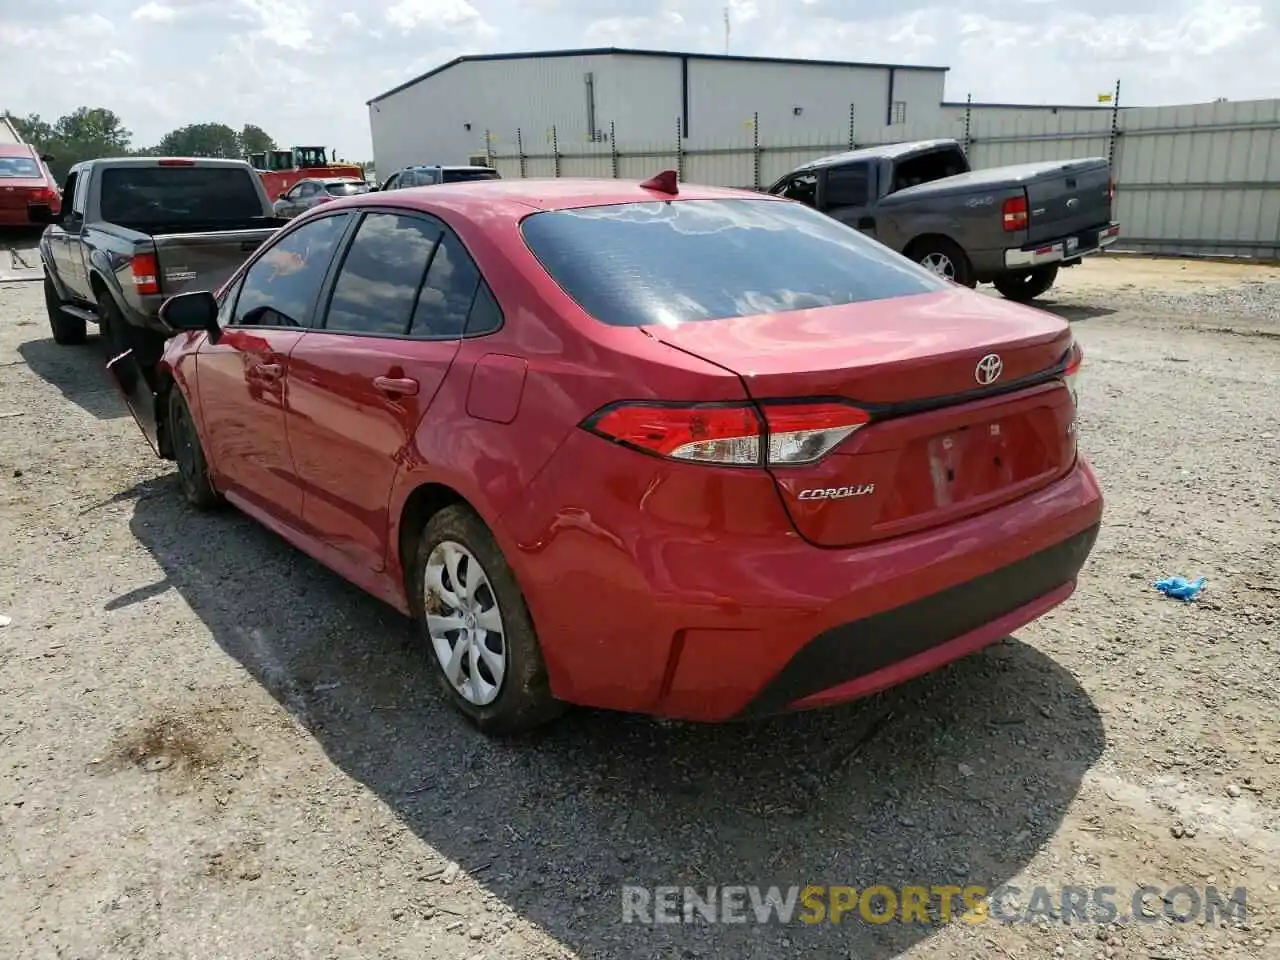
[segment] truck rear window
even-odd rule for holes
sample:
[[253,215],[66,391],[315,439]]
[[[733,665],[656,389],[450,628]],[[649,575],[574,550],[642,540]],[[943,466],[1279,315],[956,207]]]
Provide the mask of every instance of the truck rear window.
[[256,175],[244,168],[183,166],[165,167],[130,166],[103,169],[102,173],[100,203],[102,217],[105,221],[123,224],[172,224],[186,222],[240,221],[265,215],[255,181]]
[[442,173],[442,182],[447,183],[480,181],[501,179],[495,170],[451,170],[445,169]]
[[342,197],[363,194],[368,192],[368,188],[367,184],[359,183],[330,183],[325,185],[325,189],[328,194],[335,197]]
[[535,213],[524,219],[521,228],[527,245],[558,285],[593,318],[614,326],[662,325],[810,309],[948,290],[949,283],[856,230],[797,203],[746,198],[622,204]]

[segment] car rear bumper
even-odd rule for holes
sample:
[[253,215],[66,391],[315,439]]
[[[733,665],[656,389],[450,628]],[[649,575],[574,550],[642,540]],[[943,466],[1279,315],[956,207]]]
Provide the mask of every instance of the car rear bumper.
[[[555,695],[571,703],[699,721],[721,721],[822,706],[863,696],[911,678],[994,642],[1067,599],[1094,543],[1102,515],[1103,498],[1091,469],[1082,458],[1063,478],[1019,500],[948,525],[848,549],[819,549],[796,536],[773,490],[746,506],[746,487],[732,491],[714,484],[749,483],[745,471],[684,490],[676,470],[663,466],[646,475],[647,459],[587,437],[571,439],[531,488],[529,498],[504,519],[518,542],[509,553],[534,617]],[[777,532],[766,530],[770,505],[779,513]],[[625,515],[615,497],[623,491],[631,502]],[[605,465],[620,458],[616,477]]]
[[1102,252],[1119,238],[1120,226],[1119,222],[1113,222],[1104,228],[1057,239],[1046,243],[1032,244],[1004,251],[1004,262],[1007,269],[1018,270],[1077,260],[1082,257]]

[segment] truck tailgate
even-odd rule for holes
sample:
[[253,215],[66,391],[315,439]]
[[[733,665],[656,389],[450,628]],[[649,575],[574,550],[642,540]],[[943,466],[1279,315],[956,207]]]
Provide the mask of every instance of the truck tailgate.
[[1064,162],[1027,181],[1025,185],[1029,210],[1028,243],[1038,243],[1058,239],[1109,224],[1111,217],[1110,169],[1105,160],[1090,159]]
[[166,297],[189,291],[214,290],[229,278],[247,258],[274,234],[275,229],[259,229],[189,233],[172,233],[153,236],[157,254],[161,292]]

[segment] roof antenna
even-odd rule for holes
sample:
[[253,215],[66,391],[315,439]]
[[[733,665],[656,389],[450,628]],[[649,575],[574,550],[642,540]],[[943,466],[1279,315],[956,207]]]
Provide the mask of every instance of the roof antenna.
[[677,170],[665,170],[640,184],[641,188],[678,196],[678,181]]
[[730,6],[725,6],[723,12],[725,40],[725,55],[729,55],[730,45],[731,22],[730,20]]

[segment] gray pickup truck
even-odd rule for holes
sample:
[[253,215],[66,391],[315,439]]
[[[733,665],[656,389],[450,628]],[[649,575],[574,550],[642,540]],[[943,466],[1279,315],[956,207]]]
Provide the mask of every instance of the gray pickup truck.
[[185,291],[216,289],[286,221],[276,218],[260,178],[249,163],[237,160],[172,158],[90,159],[71,168],[64,184],[62,214],[55,219],[47,206],[32,216],[47,225],[39,244],[49,322],[56,343],[75,344],[85,341],[87,322],[95,322],[113,354],[131,350],[144,373],[158,359],[168,333],[157,317],[160,305],[169,297]]
[[1115,242],[1121,225],[1112,219],[1114,186],[1106,158],[1039,162],[973,171],[957,140],[939,139],[866,148],[810,161],[787,174],[769,188],[768,193],[800,201],[858,229],[948,279],[967,286],[990,282],[1007,298],[1025,303],[1046,292],[1054,284],[1060,267],[1071,267]]

